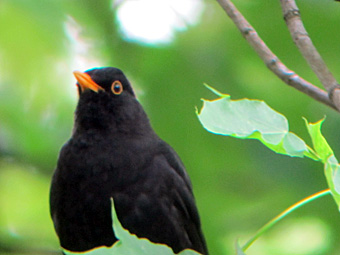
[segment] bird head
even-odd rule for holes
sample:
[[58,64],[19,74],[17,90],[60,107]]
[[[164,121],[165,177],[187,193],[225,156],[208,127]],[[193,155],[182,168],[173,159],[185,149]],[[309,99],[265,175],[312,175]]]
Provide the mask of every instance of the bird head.
[[109,67],[91,69],[84,72],[74,71],[73,73],[77,81],[79,96],[79,100],[75,115],[76,115],[75,128],[81,130],[98,129],[102,129],[110,131],[130,132],[135,131],[149,123],[145,113],[142,107],[137,100],[129,81],[120,69]]
[[85,92],[92,91],[97,93],[101,92],[105,92],[109,95],[114,96],[119,96],[124,92],[128,93],[134,97],[135,95],[131,86],[129,82],[126,77],[121,70],[116,68],[110,67],[106,67],[104,68],[96,68],[85,71],[87,72],[74,71],[73,73],[77,81],[78,90],[80,95]]

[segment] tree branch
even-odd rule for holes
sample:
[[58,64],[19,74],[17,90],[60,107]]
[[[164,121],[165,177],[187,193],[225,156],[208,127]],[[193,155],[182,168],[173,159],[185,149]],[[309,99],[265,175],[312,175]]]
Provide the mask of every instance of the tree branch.
[[319,101],[337,110],[336,106],[333,103],[329,98],[328,93],[300,77],[293,71],[286,67],[272,51],[268,47],[259,36],[255,30],[244,17],[237,9],[230,0],[217,0],[218,2],[240,31],[243,36],[253,48],[269,69],[282,80],[287,84],[302,92]]
[[313,44],[311,39],[308,34],[303,24],[301,17],[300,12],[296,4],[295,0],[280,0],[283,12],[283,16],[292,37],[299,50],[318,78],[330,95],[332,96],[331,99],[338,109],[340,109],[340,102],[337,94],[340,93],[339,85],[334,77],[323,60],[321,56]]

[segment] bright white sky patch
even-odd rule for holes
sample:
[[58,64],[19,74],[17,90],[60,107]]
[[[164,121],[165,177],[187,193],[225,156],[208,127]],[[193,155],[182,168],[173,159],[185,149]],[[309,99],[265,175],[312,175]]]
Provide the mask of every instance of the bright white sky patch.
[[71,48],[70,52],[73,54],[72,58],[72,62],[71,64],[72,70],[77,70],[84,71],[87,69],[95,67],[100,65],[98,60],[93,57],[90,53],[94,51],[92,48],[94,44],[90,41],[83,38],[81,34],[83,29],[73,18],[69,16],[64,24],[65,30],[67,37],[71,43]]
[[[76,85],[76,80],[72,73],[75,70],[84,71],[88,69],[101,66],[100,61],[91,55],[91,53],[96,50],[91,49],[96,45],[91,41],[82,37],[82,33],[83,29],[71,16],[68,16],[64,23],[64,30],[68,40],[69,50],[69,56],[70,60],[69,62],[63,61],[59,62],[55,61],[56,69],[57,74],[61,77],[65,77],[65,81],[61,83],[66,85],[64,89],[69,91],[68,95],[75,101],[78,97]],[[73,82],[74,86],[70,86]]]
[[119,3],[117,15],[121,30],[126,38],[126,39],[149,44],[170,43],[174,38],[175,32],[181,30],[185,30],[188,26],[197,24],[204,8],[203,0],[126,0]]

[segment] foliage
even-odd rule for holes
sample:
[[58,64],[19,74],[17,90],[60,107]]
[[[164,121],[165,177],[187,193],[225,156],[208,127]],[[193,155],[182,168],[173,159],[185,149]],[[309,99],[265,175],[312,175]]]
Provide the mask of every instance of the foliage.
[[[128,230],[124,229],[118,219],[114,206],[113,199],[112,201],[112,211],[113,229],[115,233],[116,237],[119,241],[115,243],[112,247],[103,247],[86,252],[82,252],[81,254],[92,255],[132,255],[136,254],[141,255],[157,255],[161,254],[168,255],[174,255],[173,250],[166,245],[153,243],[145,238],[139,238],[135,235],[130,233]],[[187,249],[177,254],[180,255],[199,255],[199,253],[189,249]],[[66,250],[64,250],[65,255],[70,255],[79,254],[79,252],[74,253]]]
[[[200,106],[199,97],[208,94],[201,85],[203,81],[215,85],[220,91],[227,91],[235,97],[259,98],[284,114],[289,120],[290,129],[307,142],[309,138],[301,121],[301,115],[313,122],[327,115],[327,120],[322,130],[335,154],[340,151],[339,134],[340,119],[337,113],[287,86],[269,72],[215,1],[204,1],[204,11],[198,24],[189,26],[186,31],[176,32],[171,43],[152,46],[126,40],[122,33],[117,15],[118,1],[105,0],[101,1],[86,0],[80,1],[59,0],[41,1],[17,0],[2,0],[0,11],[1,38],[0,43],[0,230],[0,254],[17,252],[37,254],[50,253],[59,249],[59,244],[50,219],[48,209],[49,184],[60,148],[67,141],[72,131],[73,114],[77,99],[73,70],[83,70],[96,66],[117,66],[127,74],[157,133],[177,151],[186,166],[192,181],[204,231],[211,254],[234,254],[234,240],[240,236],[240,244],[272,217],[295,201],[328,187],[319,163],[302,159],[298,157],[290,158],[275,154],[258,145],[256,141],[237,141],[233,139],[215,136],[203,130],[194,113],[194,106]],[[300,209],[289,217],[299,222],[308,219],[309,226],[314,227],[313,240],[294,245],[288,235],[284,240],[279,235],[261,236],[262,242],[252,247],[251,253],[264,255],[339,254],[340,244],[335,238],[326,238],[340,235],[338,211],[334,208],[332,199],[325,198]],[[286,30],[278,1],[259,0],[255,1],[233,1],[257,30],[260,35],[286,65],[311,82],[318,84],[317,79],[298,52]],[[309,33],[332,71],[340,70],[338,43],[340,39],[337,26],[340,13],[339,2],[330,1],[299,1],[299,7]],[[285,220],[279,232],[285,235],[287,226],[298,226]],[[298,232],[310,234],[309,228],[299,226]],[[312,244],[317,245],[318,251],[308,252]],[[156,7],[152,13],[159,14]],[[330,163],[328,170],[333,171]]]
[[[330,191],[339,209],[340,207],[340,190],[339,171],[340,166],[332,150],[321,132],[321,126],[324,119],[314,123],[310,123],[304,118],[306,126],[313,143],[313,150],[300,138],[294,134],[288,131],[288,123],[285,117],[271,108],[264,101],[246,99],[236,100],[231,100],[230,95],[221,93],[209,86],[206,86],[213,92],[220,97],[214,101],[205,100],[200,113],[197,113],[199,119],[204,128],[210,132],[221,135],[230,136],[243,139],[257,139],[270,149],[278,153],[294,157],[301,157],[305,156],[324,163],[325,173]],[[330,192],[327,190],[303,200],[289,208],[271,221],[258,231],[254,238],[245,245],[243,250],[237,245],[237,254],[243,254],[243,251],[247,249],[256,238],[262,234],[279,220],[298,207]]]
[[277,153],[293,156],[300,157],[306,156],[316,160],[318,159],[313,150],[307,146],[303,140],[288,130],[288,122],[286,118],[272,109],[264,101],[243,99],[244,100],[231,100],[229,94],[216,93],[216,90],[212,90],[221,98],[213,101],[204,100],[204,104],[200,113],[198,116],[205,129],[213,133],[245,139],[258,139],[269,148]]

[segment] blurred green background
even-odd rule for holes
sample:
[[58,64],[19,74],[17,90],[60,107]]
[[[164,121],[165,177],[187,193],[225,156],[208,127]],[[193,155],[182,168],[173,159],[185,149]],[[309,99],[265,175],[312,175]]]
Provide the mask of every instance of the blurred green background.
[[[174,147],[184,162],[192,180],[206,238],[212,255],[234,254],[234,243],[239,238],[241,245],[258,229],[284,209],[301,199],[327,187],[321,164],[307,159],[290,158],[274,154],[258,142],[239,140],[210,134],[203,129],[195,114],[195,107],[201,108],[200,98],[214,99],[214,95],[201,84],[205,82],[226,93],[230,93],[233,99],[246,97],[264,100],[272,107],[288,117],[291,130],[310,142],[301,116],[313,122],[327,116],[323,132],[336,154],[340,153],[339,133],[340,115],[334,111],[284,84],[266,68],[215,1],[186,0],[170,1],[160,0],[120,1],[100,0],[1,0],[0,8],[0,254],[58,254],[58,242],[49,216],[48,201],[50,181],[60,148],[70,136],[77,97],[73,69],[84,70],[98,66],[114,66],[122,69],[131,81],[139,98],[150,118],[154,128],[161,137]],[[340,254],[340,217],[333,199],[329,196],[307,205],[287,217],[250,247],[247,254],[265,255]],[[249,20],[269,46],[287,66],[316,85],[320,84],[295,47],[284,24],[279,1],[257,0],[234,0],[237,6]],[[339,30],[340,4],[330,0],[302,0],[298,4],[306,27],[316,46],[338,79],[340,66],[340,35]]]

